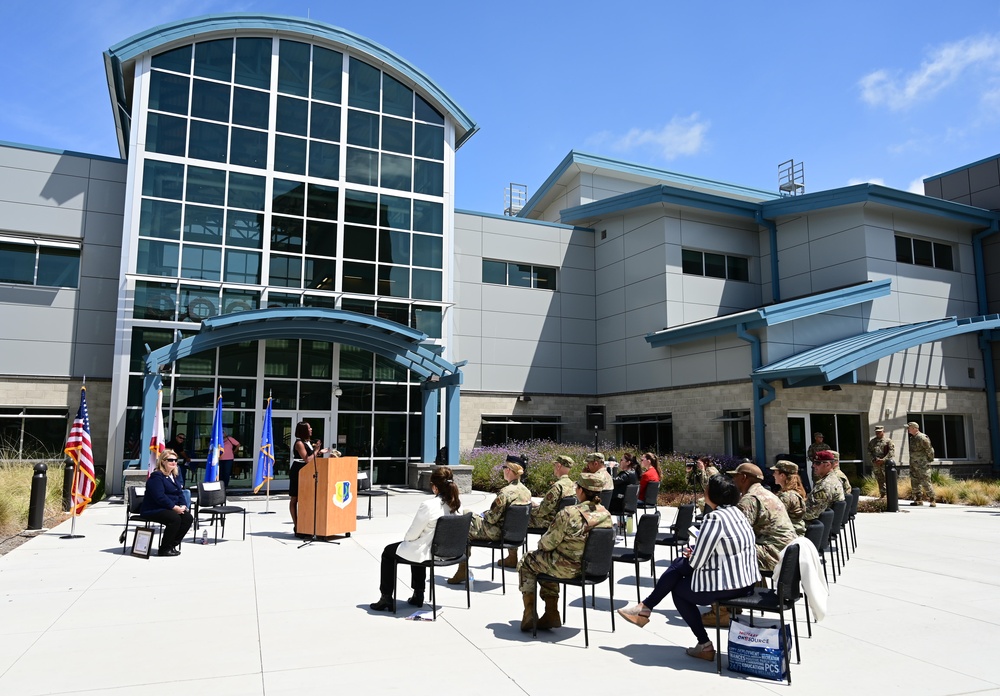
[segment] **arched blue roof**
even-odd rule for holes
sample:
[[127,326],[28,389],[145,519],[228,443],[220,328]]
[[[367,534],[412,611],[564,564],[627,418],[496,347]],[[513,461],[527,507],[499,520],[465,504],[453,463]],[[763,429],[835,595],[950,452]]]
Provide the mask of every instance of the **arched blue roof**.
[[462,376],[459,367],[441,358],[435,346],[426,344],[426,334],[391,321],[344,310],[320,308],[272,308],[235,313],[203,320],[201,329],[197,334],[151,352],[145,357],[146,373],[156,374],[162,365],[205,350],[244,341],[307,337],[316,340],[350,344],[385,357],[431,381],[439,388],[449,384],[461,384]]
[[142,54],[173,45],[229,34],[259,32],[294,34],[305,40],[331,43],[366,55],[411,83],[421,95],[437,105],[456,122],[456,149],[478,130],[478,126],[439,85],[410,63],[390,50],[364,37],[338,27],[308,19],[266,14],[244,13],[231,13],[205,16],[168,23],[139,33],[113,46],[105,52],[105,61],[116,120],[120,132],[127,133],[128,114],[123,111],[125,74],[122,68]]

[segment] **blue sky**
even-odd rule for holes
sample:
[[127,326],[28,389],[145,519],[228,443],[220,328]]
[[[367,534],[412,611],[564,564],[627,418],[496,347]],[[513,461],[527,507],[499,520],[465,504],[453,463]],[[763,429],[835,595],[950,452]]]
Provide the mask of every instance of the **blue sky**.
[[93,0],[86,2],[36,0],[0,3],[3,107],[0,111],[0,141],[118,156],[102,55],[109,46],[152,26],[188,17],[225,12],[260,12],[310,17],[368,37],[401,55],[442,86],[482,128],[457,152],[456,206],[499,214],[508,182],[525,183],[531,196],[571,148],[758,189],[776,190],[778,164],[791,158],[804,162],[807,192],[867,181],[922,192],[920,179],[1000,153],[1000,5],[994,0],[946,4],[923,1],[800,3],[591,2],[475,3],[453,1],[345,3],[331,1]]

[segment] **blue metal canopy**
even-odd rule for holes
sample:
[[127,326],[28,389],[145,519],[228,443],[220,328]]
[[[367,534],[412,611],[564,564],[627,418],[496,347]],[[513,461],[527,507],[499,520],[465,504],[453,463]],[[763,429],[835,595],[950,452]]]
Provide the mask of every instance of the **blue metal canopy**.
[[439,391],[446,391],[445,435],[449,464],[455,465],[459,463],[460,389],[463,377],[460,369],[465,363],[453,364],[440,357],[440,346],[428,342],[428,336],[422,332],[389,320],[344,310],[321,308],[271,308],[243,312],[204,319],[199,333],[148,353],[144,361],[142,441],[150,443],[158,392],[162,387],[160,371],[164,365],[197,353],[240,342],[283,338],[316,340],[351,345],[387,358],[422,377],[423,462],[434,461],[436,452]]
[[877,281],[871,281],[848,287],[799,298],[759,308],[681,325],[648,334],[644,339],[653,347],[666,346],[709,338],[736,332],[738,327],[752,329],[770,326],[861,303],[889,295],[891,291],[891,278]]
[[972,332],[993,330],[1000,327],[1000,315],[995,314],[959,319],[954,317],[912,324],[884,328],[835,341],[782,359],[754,370],[753,377],[767,381],[784,379],[789,386],[808,380],[811,385],[816,377],[826,381],[833,381],[860,367],[900,351],[926,343]]

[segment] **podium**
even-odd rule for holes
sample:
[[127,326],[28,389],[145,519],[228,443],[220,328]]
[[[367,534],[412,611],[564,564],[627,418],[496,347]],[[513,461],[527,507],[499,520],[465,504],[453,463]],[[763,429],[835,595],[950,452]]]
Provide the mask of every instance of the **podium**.
[[[317,537],[347,535],[356,530],[356,520],[358,461],[357,457],[317,458],[315,460],[315,472],[318,476],[315,488],[315,532]],[[311,536],[313,532],[314,508],[314,466],[308,464],[299,471],[296,535]]]

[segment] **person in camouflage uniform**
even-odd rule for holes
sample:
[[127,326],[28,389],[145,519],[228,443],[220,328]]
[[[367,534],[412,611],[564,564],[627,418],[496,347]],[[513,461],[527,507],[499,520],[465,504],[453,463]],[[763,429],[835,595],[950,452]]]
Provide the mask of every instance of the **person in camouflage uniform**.
[[839,452],[832,450],[828,450],[834,457],[834,463],[833,472],[843,488],[845,500],[852,496],[852,489],[853,487],[849,479],[840,467],[840,457]]
[[[609,528],[613,525],[611,515],[600,503],[600,494],[604,485],[602,477],[589,472],[582,472],[576,483],[576,494],[579,504],[565,508],[557,513],[549,529],[540,539],[537,550],[526,554],[519,564],[519,588],[522,594],[524,610],[521,622],[521,631],[530,631],[535,620],[536,584],[538,574],[546,574],[564,578],[574,578],[580,571],[582,558],[588,534],[593,528]],[[537,629],[549,629],[562,626],[558,605],[559,587],[558,583],[542,583],[540,594],[545,603],[544,615],[537,619]]]
[[814,485],[806,500],[806,507],[803,518],[807,523],[818,518],[823,511],[832,508],[834,503],[845,500],[843,487],[838,479],[833,473],[835,458],[832,452],[828,450],[817,453],[816,459],[812,464]]
[[604,454],[597,452],[586,455],[584,468],[587,472],[596,474],[601,477],[602,483],[602,490],[613,490],[614,486],[613,480],[607,469]]
[[714,465],[709,457],[703,456],[686,464],[687,482],[688,486],[695,492],[696,498],[696,504],[699,512],[704,512],[706,504],[703,494],[708,485],[709,480],[713,475],[717,475],[719,471]]
[[[473,516],[469,536],[470,540],[483,540],[498,541],[501,537],[503,523],[508,507],[512,505],[531,505],[531,495],[529,489],[521,483],[520,478],[524,470],[516,457],[508,456],[503,469],[504,478],[509,483],[497,494],[490,509],[479,516]],[[465,583],[468,571],[468,562],[462,562],[458,567],[454,576],[447,580],[448,584]]]
[[880,498],[886,497],[885,463],[895,463],[895,447],[892,440],[884,436],[884,426],[876,426],[874,430],[874,437],[869,440],[867,448],[872,464],[874,473],[879,489]]
[[930,507],[936,507],[935,495],[931,484],[928,465],[934,460],[935,456],[932,444],[928,436],[919,430],[919,424],[915,422],[907,422],[908,433],[909,461],[912,493],[911,494],[912,500],[911,505],[918,506],[923,505],[923,498],[926,497],[929,502]]
[[779,460],[771,469],[774,473],[775,482],[782,488],[776,495],[784,505],[797,536],[805,535],[806,524],[803,518],[805,507],[805,501],[806,495],[798,473],[798,464],[785,460]]
[[[734,470],[728,473],[742,494],[738,506],[746,516],[754,532],[758,564],[761,570],[773,570],[780,556],[782,550],[798,537],[790,520],[784,504],[772,493],[761,485],[764,477],[760,468],[751,463],[742,463]],[[729,611],[724,607],[719,612],[720,626],[728,626],[730,622]],[[701,616],[706,625],[715,625],[715,613],[714,608]]]
[[824,441],[824,435],[820,432],[816,432],[813,434],[814,440],[807,450],[807,460],[810,462],[814,461],[817,452],[831,449]]
[[[574,463],[573,459],[564,455],[558,455],[553,462],[553,468],[556,479],[550,486],[540,503],[532,506],[529,518],[529,527],[538,528],[548,528],[557,511],[561,498],[575,496],[575,485],[568,475]],[[505,558],[500,560],[498,564],[508,568],[517,568],[518,553],[516,548],[511,548]]]

